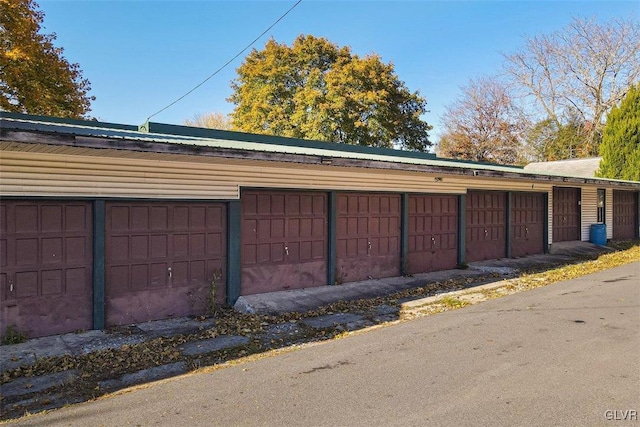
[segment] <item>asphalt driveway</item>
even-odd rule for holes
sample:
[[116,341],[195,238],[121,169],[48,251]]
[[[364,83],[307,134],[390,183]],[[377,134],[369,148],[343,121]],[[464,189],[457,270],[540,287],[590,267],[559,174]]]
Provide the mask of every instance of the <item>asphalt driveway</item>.
[[532,425],[639,425],[640,395],[640,262],[623,266],[437,315],[358,332],[344,338],[305,346],[300,349],[208,372],[198,372],[152,384],[88,403],[76,405],[21,421],[18,425],[203,425],[239,426],[268,425],[342,426],[493,425],[497,426]]

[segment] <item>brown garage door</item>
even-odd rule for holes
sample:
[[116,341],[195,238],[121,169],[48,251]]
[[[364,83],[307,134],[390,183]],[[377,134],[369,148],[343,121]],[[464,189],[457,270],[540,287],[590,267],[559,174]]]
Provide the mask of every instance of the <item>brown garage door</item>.
[[580,210],[581,190],[578,188],[573,188],[555,187],[553,191],[553,242],[572,241],[581,240],[580,224],[581,222]]
[[619,240],[626,239],[631,239],[635,238],[636,219],[638,215],[636,201],[637,196],[635,192],[614,190],[613,195],[613,239]]
[[222,203],[156,203],[136,202],[126,203],[107,203],[106,228],[106,324],[119,325],[178,316],[204,314],[207,308],[209,292],[214,282],[219,303],[224,301],[226,264],[226,205]]
[[518,257],[536,254],[540,254],[544,252],[544,225],[546,212],[545,195],[540,193],[513,193],[511,203],[511,257]]
[[341,283],[364,280],[371,278],[391,277],[400,275],[400,195],[392,194],[385,194],[345,193],[337,195],[337,263],[336,280]]
[[327,285],[327,194],[318,192],[252,191],[242,192],[242,271],[241,294],[245,295],[300,288]]
[[63,333],[92,328],[92,211],[90,203],[65,201],[0,201],[0,260],[1,334],[8,325],[14,325],[19,331],[34,337]]
[[502,258],[506,256],[506,192],[468,192],[466,210],[466,261],[470,262]]
[[457,264],[458,216],[458,209],[457,196],[437,195],[409,195],[408,249],[406,271],[410,274],[414,274],[455,268]]

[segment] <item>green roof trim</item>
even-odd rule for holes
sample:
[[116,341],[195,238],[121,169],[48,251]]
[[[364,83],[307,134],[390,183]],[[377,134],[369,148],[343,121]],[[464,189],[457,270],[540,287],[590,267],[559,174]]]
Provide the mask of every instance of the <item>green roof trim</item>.
[[437,155],[431,153],[399,150],[387,148],[364,146],[314,140],[309,140],[269,135],[247,133],[235,131],[220,130],[150,122],[149,125],[149,132],[152,133],[217,139],[248,142],[274,145],[327,150],[377,155],[435,160]]
[[33,115],[23,113],[0,111],[0,118],[6,118],[16,120],[34,121],[59,124],[71,125],[75,126],[103,128],[118,130],[135,131],[139,130],[137,126],[104,122],[93,120],[63,118],[47,116]]
[[484,162],[473,162],[464,160],[439,158],[433,153],[400,150],[388,148],[363,146],[314,140],[308,140],[268,135],[167,124],[150,122],[148,132],[139,132],[139,126],[89,120],[64,118],[0,111],[0,119],[4,118],[13,121],[13,126],[3,126],[28,130],[88,136],[101,136],[127,139],[152,140],[160,136],[171,136],[181,138],[183,144],[188,140],[202,139],[262,144],[269,146],[294,147],[298,153],[307,149],[312,150],[323,150],[327,156],[331,156],[331,152],[345,153],[341,157],[348,157],[349,152],[355,154],[358,159],[363,156],[384,156],[388,162],[394,159],[409,159],[446,162],[453,166],[462,165],[507,168],[513,170],[522,170],[520,166],[502,165]]

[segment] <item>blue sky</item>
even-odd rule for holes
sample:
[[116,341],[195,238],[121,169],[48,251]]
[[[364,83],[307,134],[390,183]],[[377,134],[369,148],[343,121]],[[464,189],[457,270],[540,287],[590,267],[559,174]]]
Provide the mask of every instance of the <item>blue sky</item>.
[[[145,0],[99,1],[39,0],[40,8],[45,14],[44,32],[57,34],[57,46],[64,47],[67,60],[79,63],[97,99],[93,102],[91,115],[102,121],[138,124],[192,88],[234,56],[285,12],[296,1],[191,1],[181,0],[161,1]],[[290,44],[300,33],[324,37],[337,44],[350,46],[359,56],[377,52],[384,62],[393,62],[397,74],[410,90],[417,91],[427,99],[429,112],[423,118],[435,126],[431,139],[436,143],[439,132],[439,120],[445,108],[459,96],[459,88],[473,78],[498,73],[502,63],[501,52],[510,53],[523,45],[525,38],[562,29],[574,17],[593,17],[602,22],[618,17],[640,19],[640,2],[634,1],[370,1],[338,1],[305,0],[253,46],[261,50],[270,36],[280,43]],[[151,121],[179,124],[198,113],[215,112],[230,113],[234,106],[226,101],[231,93],[230,83],[248,50],[224,70],[182,101],[154,117]]]

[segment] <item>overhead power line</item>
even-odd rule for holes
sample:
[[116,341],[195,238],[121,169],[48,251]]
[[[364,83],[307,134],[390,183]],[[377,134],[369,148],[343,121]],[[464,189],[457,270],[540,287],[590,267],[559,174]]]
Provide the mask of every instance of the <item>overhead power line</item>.
[[202,81],[190,90],[163,108],[154,113],[147,118],[146,123],[153,117],[166,110],[180,101],[192,93],[199,88],[225,68],[241,55],[268,32],[291,12],[296,7],[303,1],[299,0],[292,6],[265,30],[234,56],[223,65]]

